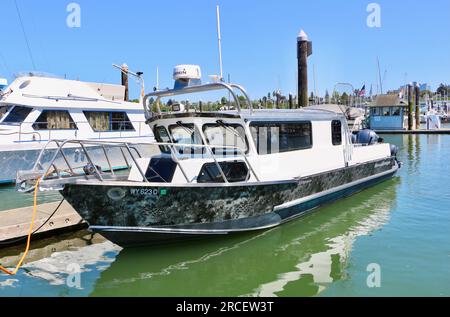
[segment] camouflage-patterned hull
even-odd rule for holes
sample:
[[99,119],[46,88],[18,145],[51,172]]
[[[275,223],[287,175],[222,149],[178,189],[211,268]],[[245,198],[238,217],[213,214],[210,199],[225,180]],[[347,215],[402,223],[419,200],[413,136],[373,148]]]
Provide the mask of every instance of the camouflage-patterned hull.
[[226,234],[232,232],[267,229],[299,216],[320,205],[352,194],[391,177],[395,174],[399,167],[394,157],[293,180],[280,182],[233,184],[195,184],[184,186],[167,184],[129,183],[119,186],[113,182],[93,185],[68,184],[61,193],[90,225],[92,230],[99,232],[112,241],[122,246],[159,243],[175,239],[199,238],[208,235]]

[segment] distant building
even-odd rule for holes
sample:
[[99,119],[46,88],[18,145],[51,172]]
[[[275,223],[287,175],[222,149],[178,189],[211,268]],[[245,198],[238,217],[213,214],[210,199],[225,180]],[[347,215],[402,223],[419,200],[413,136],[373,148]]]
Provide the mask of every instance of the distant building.
[[398,94],[390,94],[388,95],[378,95],[375,100],[370,107],[370,128],[374,130],[405,130],[407,127],[407,115],[408,107],[407,102],[400,98]]

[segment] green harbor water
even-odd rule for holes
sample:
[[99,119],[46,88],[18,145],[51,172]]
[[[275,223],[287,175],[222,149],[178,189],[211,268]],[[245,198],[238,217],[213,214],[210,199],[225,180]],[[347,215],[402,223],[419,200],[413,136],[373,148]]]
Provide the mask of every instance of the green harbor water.
[[[450,135],[385,135],[385,141],[399,145],[399,158],[404,164],[397,177],[350,197],[317,209],[310,215],[271,230],[174,245],[123,250],[100,237],[81,232],[43,241],[36,241],[24,267],[17,276],[0,275],[0,296],[246,296],[450,296]],[[0,191],[0,210],[24,206],[31,202],[31,196],[16,193],[10,188],[2,187]],[[0,263],[14,266],[24,246],[0,250]],[[59,195],[51,194],[45,197],[46,201],[59,200]],[[378,287],[371,287],[375,272]]]

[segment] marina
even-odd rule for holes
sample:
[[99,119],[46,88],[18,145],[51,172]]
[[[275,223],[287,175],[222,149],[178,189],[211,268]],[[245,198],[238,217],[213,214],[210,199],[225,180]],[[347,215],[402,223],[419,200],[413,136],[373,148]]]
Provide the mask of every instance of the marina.
[[[280,7],[297,18],[262,24],[259,20],[243,28],[235,25],[242,17],[224,4],[226,21],[222,29],[221,5],[177,3],[177,10],[158,3],[152,27],[164,16],[176,20],[189,15],[189,33],[170,22],[165,29],[144,28],[141,24],[149,18],[133,5],[110,9],[132,17],[135,29],[110,24],[110,18],[100,17],[81,26],[82,17],[99,11],[98,4],[68,4],[67,30],[46,31],[59,44],[51,49],[52,63],[47,63],[42,46],[36,60],[37,29],[29,39],[33,3],[26,6],[15,1],[5,6],[5,12],[16,11],[21,34],[14,40],[23,40],[27,50],[18,50],[16,41],[0,52],[0,297],[181,297],[181,310],[196,308],[182,297],[253,298],[295,297],[450,297],[450,217],[448,179],[450,172],[450,104],[447,59],[431,58],[427,70],[418,60],[423,46],[409,39],[418,38],[427,30],[435,38],[434,22],[402,34],[404,47],[414,44],[409,54],[400,53],[391,30],[404,29],[403,15],[381,27],[381,12],[394,9],[378,2],[367,5],[366,30],[350,19],[340,19],[335,28],[323,25],[304,12],[318,12],[319,21],[327,11],[358,16],[356,4],[335,4],[323,11],[313,3],[300,4],[288,1]],[[267,3],[257,8],[243,2],[244,11],[278,12]],[[360,37],[362,45],[336,43],[335,38]],[[415,5],[405,8],[393,5],[398,11],[421,12]],[[138,51],[129,44],[117,43],[117,37],[139,46]],[[19,71],[26,60],[33,70]],[[299,16],[308,33],[295,22]],[[119,59],[126,60],[121,66],[111,61]],[[93,25],[105,27],[100,35]],[[211,304],[198,304],[208,312]],[[232,299],[226,309],[236,309]],[[42,25],[51,26],[51,20],[44,20]],[[39,71],[44,68],[60,75]],[[11,23],[13,18],[0,12]]]
[[[132,249],[123,249],[94,235],[95,244],[91,244],[92,234],[86,232],[32,243],[35,248],[25,265],[26,270],[14,277],[0,276],[0,283],[3,296],[34,296],[38,293],[45,296],[237,296],[245,295],[266,296],[422,296],[445,296],[448,292],[448,246],[450,242],[447,225],[450,220],[447,205],[449,194],[446,188],[446,179],[439,176],[450,172],[445,156],[450,154],[450,135],[388,135],[385,139],[399,147],[399,159],[405,162],[397,177],[346,199],[321,207],[313,214],[262,233],[252,233],[182,244]],[[383,288],[366,288],[366,272],[367,265],[375,262],[383,266]],[[71,272],[66,269],[69,263],[78,263],[81,267],[81,289],[66,286],[65,281]],[[0,262],[14,264],[22,251],[22,246],[0,250]],[[429,198],[426,200],[416,200],[418,194]],[[441,208],[431,210],[430,203]],[[430,178],[436,186],[429,187]]]

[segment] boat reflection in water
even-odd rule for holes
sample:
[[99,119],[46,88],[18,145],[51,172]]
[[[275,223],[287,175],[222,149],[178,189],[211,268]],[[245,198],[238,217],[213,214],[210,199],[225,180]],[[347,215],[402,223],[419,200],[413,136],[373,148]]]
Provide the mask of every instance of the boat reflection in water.
[[345,270],[353,244],[357,237],[371,234],[388,221],[390,212],[394,208],[398,178],[394,179],[351,197],[327,206],[322,207],[321,211],[280,227],[258,234],[246,234],[202,241],[194,243],[122,250],[108,269],[102,272],[90,296],[225,296],[310,296],[317,295],[335,281],[345,279]]
[[[323,207],[321,211],[260,234],[248,233],[194,242],[145,248],[122,249],[99,236],[83,232],[61,238],[35,242],[23,270],[15,277],[0,276],[0,293],[4,296],[214,296],[315,296],[334,282],[345,278],[345,271],[352,247],[357,237],[371,234],[388,221],[390,212],[394,207],[398,177],[353,196]],[[19,247],[0,251],[0,263],[12,267],[18,260],[22,249]],[[79,270],[81,288],[76,287],[77,278],[70,277]]]
[[[354,196],[323,207],[321,211],[260,234],[250,233],[194,242],[145,248],[122,249],[99,236],[82,232],[61,238],[35,242],[23,270],[15,277],[0,276],[0,292],[4,296],[225,296],[310,296],[317,295],[335,281],[345,279],[345,270],[353,244],[357,237],[367,235],[378,229],[388,221],[390,212],[396,200],[396,190],[399,180],[395,178]],[[0,263],[12,267],[19,259],[21,247],[0,251]],[[79,269],[81,288],[73,287],[77,280],[69,277]]]

